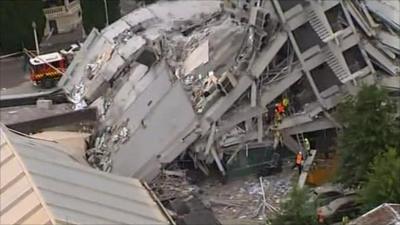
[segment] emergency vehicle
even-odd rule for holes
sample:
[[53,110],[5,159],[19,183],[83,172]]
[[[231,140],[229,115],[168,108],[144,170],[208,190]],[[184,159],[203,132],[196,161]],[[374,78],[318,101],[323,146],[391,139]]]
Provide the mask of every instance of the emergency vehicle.
[[67,67],[67,63],[65,58],[59,53],[55,52],[56,53],[43,54],[30,59],[29,61],[30,67],[30,77],[34,85],[38,85],[44,88],[50,88],[54,86],[61,77],[65,71]]
[[72,60],[74,55],[80,48],[80,44],[73,44],[66,50],[64,49],[59,52],[55,52],[46,54],[39,55],[29,59],[30,71],[30,77],[34,85],[38,85],[44,88],[50,88],[56,85],[57,82],[61,77],[66,70],[69,64]]

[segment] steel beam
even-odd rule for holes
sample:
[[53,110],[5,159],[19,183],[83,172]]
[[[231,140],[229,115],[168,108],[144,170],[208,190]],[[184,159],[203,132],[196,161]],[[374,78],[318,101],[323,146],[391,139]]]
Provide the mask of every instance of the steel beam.
[[291,135],[299,133],[304,133],[311,132],[319,130],[323,130],[328,129],[336,127],[335,126],[329,119],[322,117],[321,118],[314,120],[310,122],[306,123],[296,126],[285,129],[284,132]]
[[91,121],[93,122],[97,121],[97,108],[88,108],[86,109],[69,112],[43,118],[36,119],[28,121],[14,123],[12,124],[6,124],[9,128],[25,133],[34,133],[38,131],[43,129],[52,127],[69,125],[73,124],[77,124],[81,122],[87,121]]
[[54,89],[46,91],[32,93],[22,94],[16,94],[10,95],[4,94],[0,94],[0,108],[17,106],[28,105],[34,105],[39,98],[49,99],[53,101],[53,103],[59,104],[60,103],[67,103],[68,101],[61,89]]
[[324,110],[322,108],[317,102],[314,102],[309,105],[308,109],[301,113],[295,114],[289,117],[286,117],[278,127],[278,129],[285,129],[296,126],[313,121],[314,117]]
[[214,139],[216,131],[216,122],[214,122],[211,127],[211,131],[207,141],[207,144],[205,150],[205,155],[208,155],[212,147],[212,143],[213,144],[215,139]]
[[398,75],[400,70],[400,67],[395,64],[386,56],[373,46],[370,42],[366,41],[364,41],[363,44],[363,46],[366,51],[369,55],[375,59],[374,61],[377,61],[382,68],[383,66],[383,69],[392,75]]
[[260,52],[251,69],[250,68],[251,74],[242,74],[237,84],[233,90],[226,96],[221,98],[207,111],[203,117],[202,124],[203,135],[208,132],[210,126],[210,122],[219,120],[220,118],[233,104],[251,85],[254,79],[259,77],[262,73],[266,67],[285,43],[287,39],[287,34],[284,32],[280,32],[262,52]]
[[263,114],[259,114],[258,118],[257,119],[257,127],[258,135],[257,139],[259,143],[262,143],[264,134],[263,119]]
[[261,107],[264,107],[280,95],[287,89],[301,78],[303,74],[302,73],[300,68],[297,68],[290,73],[280,80],[268,85],[262,93],[260,99],[261,103]]
[[316,155],[317,151],[316,150],[312,150],[311,149],[310,154],[305,160],[303,166],[303,170],[301,174],[300,175],[298,182],[298,187],[303,188],[306,182],[307,176]]
[[298,152],[302,150],[301,146],[298,143],[295,139],[294,139],[288,134],[284,132],[282,132],[282,136],[283,144],[291,151],[296,154]]
[[251,107],[256,107],[257,101],[257,86],[255,81],[253,81],[251,85]]

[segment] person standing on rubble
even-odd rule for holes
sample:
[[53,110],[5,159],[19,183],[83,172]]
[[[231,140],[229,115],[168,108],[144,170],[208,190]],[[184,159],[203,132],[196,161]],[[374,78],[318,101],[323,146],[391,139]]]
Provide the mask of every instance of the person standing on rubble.
[[296,156],[295,166],[292,168],[296,167],[298,168],[299,174],[300,175],[302,171],[303,167],[303,164],[304,160],[303,155],[301,151],[299,151]]
[[305,137],[304,142],[304,147],[306,151],[308,157],[309,156],[311,155],[310,149],[311,151],[310,143],[307,137],[306,139]]
[[282,104],[285,109],[287,109],[289,104],[289,99],[286,97],[284,97],[282,101]]

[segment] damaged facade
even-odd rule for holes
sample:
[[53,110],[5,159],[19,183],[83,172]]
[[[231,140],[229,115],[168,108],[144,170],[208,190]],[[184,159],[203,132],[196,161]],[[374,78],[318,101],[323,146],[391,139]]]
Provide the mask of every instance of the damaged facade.
[[[306,133],[341,128],[331,114],[337,104],[347,95],[354,95],[363,83],[389,83],[388,79],[398,79],[399,69],[398,23],[394,14],[382,13],[382,10],[398,10],[379,1],[372,3],[361,1],[268,0],[228,1],[184,1],[162,2],[139,9],[123,17],[100,32],[96,30],[92,31],[59,84],[76,108],[97,107],[100,117],[96,134],[86,155],[88,162],[97,169],[121,175],[151,180],[159,173],[160,169],[184,153],[191,156],[197,168],[208,174],[208,165],[215,162],[222,174],[226,174],[226,169],[240,151],[259,147],[278,148],[282,145],[293,152],[304,151],[303,143]],[[274,105],[283,98],[289,99],[290,104],[280,124],[274,124]],[[390,88],[398,92],[400,87],[392,84]],[[318,148],[317,143],[312,143],[312,148]]]

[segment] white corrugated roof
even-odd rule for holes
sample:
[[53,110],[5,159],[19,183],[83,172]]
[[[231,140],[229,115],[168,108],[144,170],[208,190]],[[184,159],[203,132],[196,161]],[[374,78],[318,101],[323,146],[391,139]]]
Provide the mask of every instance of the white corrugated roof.
[[0,224],[53,224],[57,223],[84,224],[169,224],[168,220],[150,194],[139,180],[109,174],[98,171],[80,164],[67,154],[56,149],[61,148],[57,143],[39,140],[15,134],[0,124],[1,146],[0,154],[1,158],[0,168],[1,172],[0,201]]

